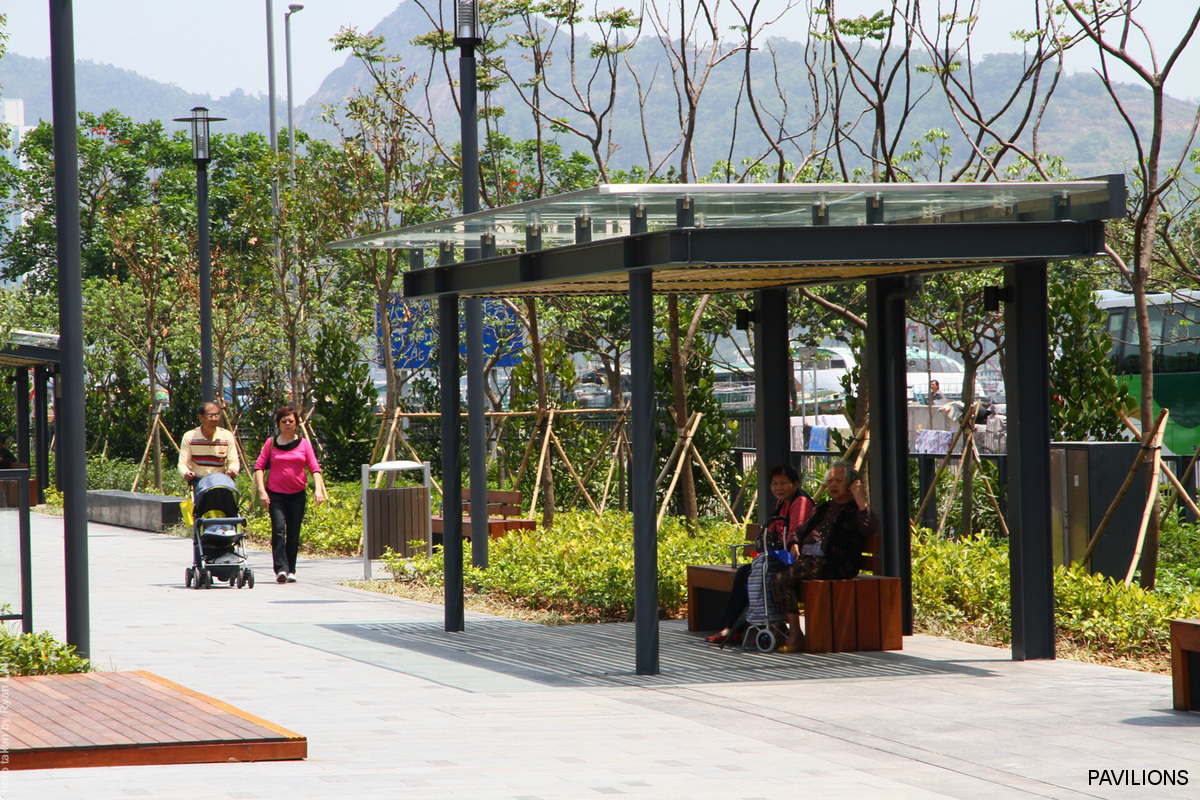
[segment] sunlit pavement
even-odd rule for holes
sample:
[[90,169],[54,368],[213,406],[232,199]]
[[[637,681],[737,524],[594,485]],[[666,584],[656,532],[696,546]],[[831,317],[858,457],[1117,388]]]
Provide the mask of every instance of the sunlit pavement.
[[[579,626],[553,629],[468,613],[464,634],[443,633],[443,607],[362,592],[336,583],[363,576],[361,560],[303,561],[294,585],[271,581],[269,553],[251,552],[256,588],[184,589],[189,540],[93,524],[89,536],[91,644],[93,660],[103,669],[145,669],[309,737],[307,761],[1,772],[3,798],[517,798],[525,800],[616,795],[649,798],[1168,798],[1200,795],[1200,714],[1172,712],[1170,678],[1066,661],[1013,663],[1008,651],[919,636],[906,638],[902,653],[790,655],[718,651],[674,621],[661,624],[661,675],[635,676],[632,625]],[[61,519],[34,514],[35,626],[65,638]]]

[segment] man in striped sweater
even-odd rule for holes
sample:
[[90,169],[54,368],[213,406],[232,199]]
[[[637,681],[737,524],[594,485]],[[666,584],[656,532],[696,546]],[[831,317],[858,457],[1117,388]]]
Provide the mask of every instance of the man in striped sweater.
[[218,426],[221,411],[215,402],[205,402],[201,407],[199,427],[184,434],[180,442],[178,470],[185,480],[189,482],[214,472],[224,472],[235,478],[241,468],[233,433]]

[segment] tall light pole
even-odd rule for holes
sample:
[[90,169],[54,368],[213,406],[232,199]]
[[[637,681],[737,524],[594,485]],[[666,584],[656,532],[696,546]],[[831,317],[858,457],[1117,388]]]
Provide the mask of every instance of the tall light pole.
[[290,16],[304,8],[302,4],[293,3],[288,6],[288,11],[285,15],[285,53],[286,85],[288,109],[289,162],[289,167],[290,180],[294,189],[295,177],[295,138],[293,118],[292,66],[291,51],[290,28]]
[[198,243],[202,388],[202,398],[206,403],[215,401],[213,378],[210,265],[208,190],[207,167],[210,160],[209,133],[209,123],[226,119],[208,116],[208,108],[195,106],[190,117],[177,118],[173,121],[190,123],[193,149],[193,161],[196,167],[198,222]]
[[[467,298],[463,304],[466,340],[468,384],[468,449],[470,484],[472,563],[477,568],[485,568],[488,564],[487,505],[486,424],[483,365],[482,302],[481,298]],[[455,44],[460,48],[461,152],[463,214],[479,211],[479,171],[475,49],[481,42],[478,16],[479,0],[455,0]],[[480,249],[464,248],[464,261],[479,259]]]

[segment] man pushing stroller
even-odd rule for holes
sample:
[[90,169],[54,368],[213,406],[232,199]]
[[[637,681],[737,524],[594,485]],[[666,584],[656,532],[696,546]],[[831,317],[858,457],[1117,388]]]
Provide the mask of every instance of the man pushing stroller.
[[208,401],[202,404],[199,415],[200,426],[185,433],[180,441],[178,471],[189,484],[201,477],[218,472],[224,472],[234,479],[240,471],[240,462],[233,433],[219,426],[220,408],[215,402]]

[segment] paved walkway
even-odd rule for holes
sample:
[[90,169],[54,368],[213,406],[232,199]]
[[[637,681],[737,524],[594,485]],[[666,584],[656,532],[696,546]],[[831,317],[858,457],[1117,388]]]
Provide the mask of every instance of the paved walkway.
[[[612,795],[646,798],[1192,798],[1200,795],[1200,715],[1171,711],[1170,678],[1070,662],[1013,662],[1007,651],[918,636],[906,638],[903,652],[814,656],[720,652],[674,622],[662,624],[662,676],[635,677],[631,624],[551,629],[468,613],[466,633],[444,634],[441,607],[338,587],[337,580],[362,576],[360,560],[303,561],[296,585],[268,581],[269,554],[250,554],[260,582],[254,589],[185,590],[181,581],[190,556],[187,540],[94,524],[90,530],[92,656],[103,669],[150,671],[309,737],[307,761],[53,770],[0,774],[1,798],[431,798],[571,799]],[[61,520],[34,514],[35,626],[64,636]],[[1166,776],[1187,784],[1147,786]]]

